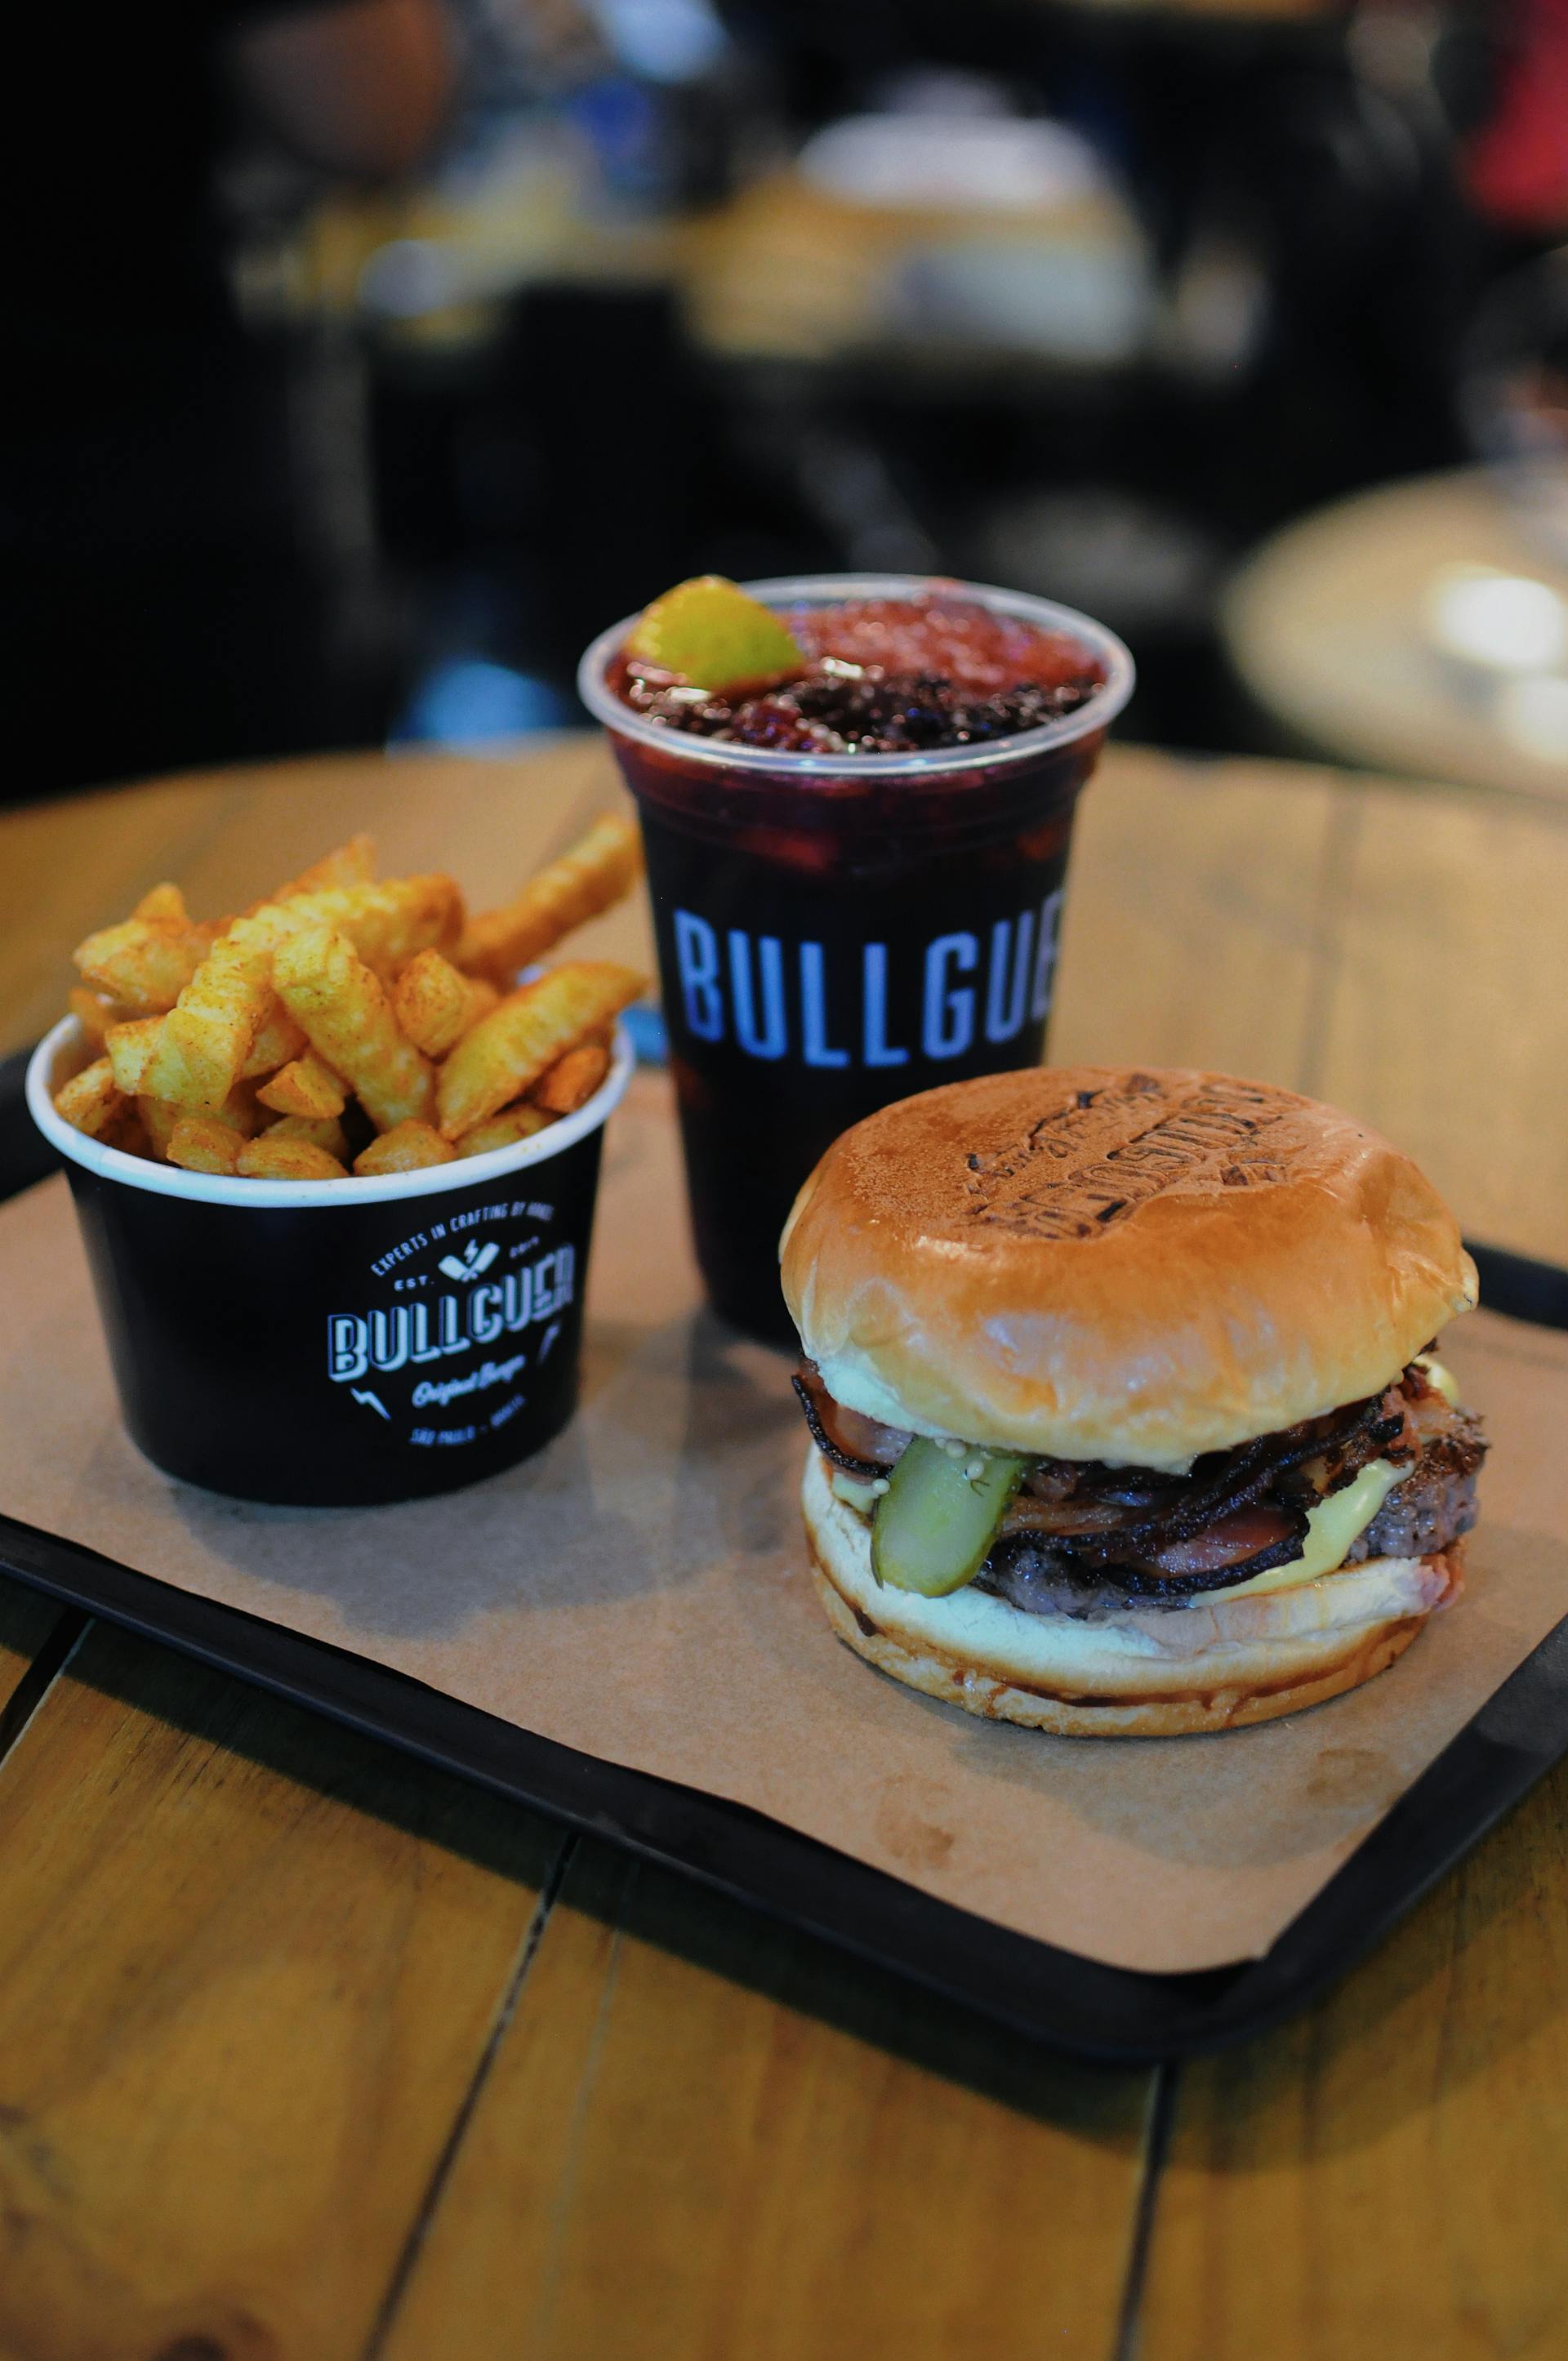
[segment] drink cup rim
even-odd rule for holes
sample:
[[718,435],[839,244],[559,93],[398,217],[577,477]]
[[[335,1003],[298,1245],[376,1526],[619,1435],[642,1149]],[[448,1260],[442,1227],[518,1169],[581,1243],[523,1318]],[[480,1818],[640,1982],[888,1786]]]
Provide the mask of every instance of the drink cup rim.
[[617,1025],[610,1071],[585,1105],[531,1137],[500,1149],[411,1172],[312,1181],[279,1181],[194,1173],[110,1148],[65,1123],[52,1105],[53,1079],[61,1053],[87,1046],[80,1021],[72,1015],[57,1023],[37,1046],[28,1062],[25,1085],[28,1109],[37,1126],[64,1158],[104,1179],[160,1195],[227,1207],[235,1211],[327,1208],[345,1212],[381,1202],[422,1198],[476,1187],[543,1165],[602,1126],[624,1093],[637,1061],[626,1027]]
[[1130,697],[1136,675],[1131,653],[1116,634],[1079,610],[1031,594],[933,576],[826,573],[753,579],[739,587],[771,607],[875,598],[915,599],[935,592],[959,597],[1080,642],[1103,669],[1104,678],[1087,703],[1061,719],[978,744],[907,752],[808,753],[739,745],[663,727],[636,713],[609,689],[605,671],[639,617],[628,615],[596,637],[580,661],[576,685],[583,702],[606,729],[696,765],[807,779],[816,776],[920,779],[1018,763],[1060,749],[1108,726]]

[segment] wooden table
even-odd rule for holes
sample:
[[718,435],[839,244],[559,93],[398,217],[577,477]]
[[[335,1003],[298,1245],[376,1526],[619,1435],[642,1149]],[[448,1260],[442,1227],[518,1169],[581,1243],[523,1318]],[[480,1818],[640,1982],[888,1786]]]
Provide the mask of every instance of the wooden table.
[[[1229,2057],[1157,2072],[1106,2071],[1061,2061],[614,1852],[159,1651],[0,1587],[0,2361],[965,2361],[979,2353],[1174,2361],[1409,2361],[1568,2353],[1568,1772],[1552,1780],[1364,1966],[1296,2024]],[[1388,1128],[1427,1160],[1475,1234],[1568,1260],[1568,811],[1259,763],[1197,764],[1122,750],[1084,805],[1056,1038],[1063,1055],[1212,1062],[1338,1097]],[[522,763],[349,759],[164,784],[0,818],[0,1013],[10,1046],[44,1026],[68,978],[67,947],[165,874],[214,910],[246,900],[350,827],[375,828],[388,868],[443,862],[487,892],[557,844],[614,790],[598,749],[576,741]],[[598,930],[623,949],[645,923],[637,913]]]

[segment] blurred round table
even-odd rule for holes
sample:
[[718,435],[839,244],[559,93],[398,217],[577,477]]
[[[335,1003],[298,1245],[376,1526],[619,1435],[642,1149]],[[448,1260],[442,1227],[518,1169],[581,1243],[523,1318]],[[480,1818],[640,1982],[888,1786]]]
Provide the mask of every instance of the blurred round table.
[[[1568,630],[1568,575],[1509,506],[1490,472],[1475,468],[1402,482],[1364,492],[1309,515],[1267,540],[1230,581],[1222,606],[1222,630],[1233,664],[1254,697],[1307,751],[1418,777],[1568,799],[1568,653],[1530,664],[1521,638],[1509,664],[1479,661],[1441,642],[1454,628],[1454,606],[1480,585],[1505,616],[1520,582],[1556,595]],[[1527,588],[1526,615],[1543,602]]]

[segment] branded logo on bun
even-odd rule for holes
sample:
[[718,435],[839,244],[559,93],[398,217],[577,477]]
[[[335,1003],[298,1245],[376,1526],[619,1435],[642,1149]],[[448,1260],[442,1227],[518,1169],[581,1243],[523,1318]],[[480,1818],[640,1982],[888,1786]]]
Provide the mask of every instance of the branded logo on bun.
[[1292,1711],[1363,1683],[1389,1664],[1460,1588],[1462,1541],[1475,1520],[1475,1481],[1486,1444],[1432,1347],[1446,1322],[1476,1302],[1476,1276],[1449,1211],[1413,1162],[1344,1113],[1270,1086],[1200,1071],[1087,1068],[1025,1071],[953,1084],[886,1107],[841,1136],[801,1190],[780,1244],[784,1290],[806,1355],[797,1385],[812,1435],[802,1499],[819,1595],[839,1636],[894,1677],[983,1715],[1069,1733],[1161,1734],[1226,1728]]

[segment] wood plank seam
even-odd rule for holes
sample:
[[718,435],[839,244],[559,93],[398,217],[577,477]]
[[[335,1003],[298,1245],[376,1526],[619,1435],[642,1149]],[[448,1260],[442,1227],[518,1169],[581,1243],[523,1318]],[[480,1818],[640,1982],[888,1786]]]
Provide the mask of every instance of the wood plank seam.
[[1321,1096],[1330,1016],[1335,988],[1339,950],[1348,920],[1350,882],[1363,827],[1363,804],[1355,788],[1336,783],[1320,871],[1314,887],[1317,907],[1314,917],[1315,956],[1304,1014],[1298,1088],[1309,1096]]
[[13,1693],[0,1708],[0,1762],[14,1746],[90,1628],[90,1619],[79,1611],[63,1609]]
[[[583,2138],[588,2108],[598,2088],[620,1971],[625,1927],[620,1922],[614,1926],[592,2036],[573,2106],[561,2173],[552,2210],[549,2246],[535,2307],[534,2331],[540,2350],[544,2351],[551,2321],[557,2308],[563,2278],[565,2241],[581,2176]],[[629,1894],[641,1872],[642,1863],[634,1858],[630,1864],[625,1891]]]
[[1149,2107],[1139,2186],[1135,2199],[1125,2273],[1111,2361],[1136,2361],[1143,2298],[1161,2181],[1168,2155],[1180,2070],[1175,2061],[1167,2061],[1156,2069]]
[[391,2273],[384,2297],[364,2348],[364,2361],[377,2361],[393,2324],[405,2289],[419,2259],[428,2231],[441,2202],[453,2168],[499,2049],[507,2035],[580,1840],[574,1832],[565,1838],[528,1926],[484,2045]]

